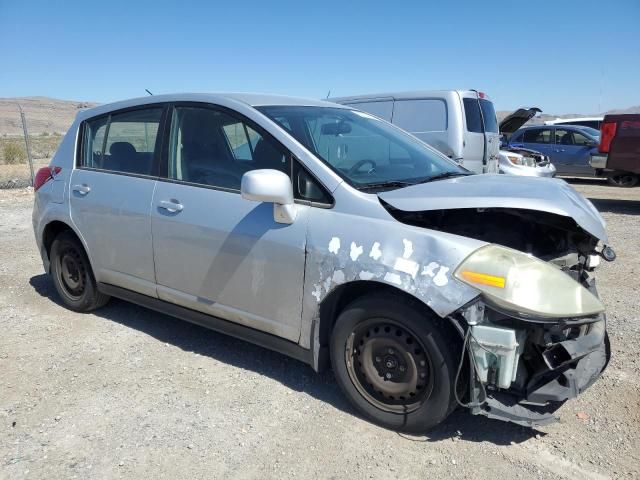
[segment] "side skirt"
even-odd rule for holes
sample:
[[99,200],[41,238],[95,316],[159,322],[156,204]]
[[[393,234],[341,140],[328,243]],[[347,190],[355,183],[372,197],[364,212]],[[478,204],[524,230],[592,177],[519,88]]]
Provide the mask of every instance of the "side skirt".
[[103,293],[195,324],[257,345],[283,354],[305,363],[313,365],[313,352],[304,348],[297,344],[279,337],[242,325],[218,318],[155,298],[105,283],[98,283],[98,289]]

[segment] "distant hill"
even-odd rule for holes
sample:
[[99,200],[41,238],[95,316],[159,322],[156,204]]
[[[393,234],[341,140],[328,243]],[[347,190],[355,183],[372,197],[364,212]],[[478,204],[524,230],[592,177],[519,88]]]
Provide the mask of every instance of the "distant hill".
[[22,135],[22,127],[18,104],[22,107],[26,117],[29,133],[35,135],[46,133],[65,133],[79,110],[88,108],[98,105],[97,103],[54,99],[46,97],[17,97],[15,98],[0,98],[0,136],[9,135]]
[[[34,135],[60,133],[65,133],[71,124],[78,111],[98,105],[99,103],[68,100],[62,100],[45,97],[18,97],[14,98],[0,98],[0,136],[22,135],[22,126],[18,106],[20,104],[25,113],[30,134]],[[528,124],[541,124],[545,121],[560,118],[570,118],[588,116],[598,116],[593,114],[561,114],[557,115],[544,113],[531,120]],[[640,105],[624,109],[612,110],[604,113],[640,113]],[[511,111],[498,111],[497,116],[500,121],[508,115]]]
[[[624,109],[615,109],[599,114],[559,114],[557,115],[544,113],[540,114],[529,121],[526,125],[537,125],[545,123],[543,122],[559,119],[567,119],[581,117],[593,117],[602,116],[608,114],[636,114],[640,113],[640,106],[634,106]],[[496,112],[499,122],[513,111],[499,111]]]

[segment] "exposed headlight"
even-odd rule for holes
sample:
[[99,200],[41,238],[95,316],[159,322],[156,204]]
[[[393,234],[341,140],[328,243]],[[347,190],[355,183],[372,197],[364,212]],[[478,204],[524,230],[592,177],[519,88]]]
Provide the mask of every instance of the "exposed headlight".
[[587,289],[557,268],[541,260],[518,251],[497,245],[488,245],[477,250],[464,260],[453,274],[459,280],[481,291],[486,297],[487,303],[493,303],[498,307],[528,316],[556,318],[589,316],[604,312],[604,307],[600,300]]
[[507,155],[508,160],[513,164],[516,165],[521,165],[523,157]]

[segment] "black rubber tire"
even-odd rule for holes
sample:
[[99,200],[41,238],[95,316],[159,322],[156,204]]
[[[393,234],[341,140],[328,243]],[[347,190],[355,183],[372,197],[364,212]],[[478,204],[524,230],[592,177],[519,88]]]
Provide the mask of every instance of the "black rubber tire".
[[[449,331],[444,327],[441,320],[433,314],[426,316],[425,311],[416,305],[394,296],[366,296],[353,301],[339,314],[332,332],[330,352],[333,369],[337,382],[354,407],[364,416],[379,425],[394,430],[415,433],[422,433],[434,427],[446,419],[456,406],[454,391],[455,377],[457,366],[455,348],[456,342],[451,340]],[[361,394],[354,384],[349,374],[346,356],[347,340],[358,324],[372,318],[383,318],[392,320],[408,330],[421,342],[427,352],[432,364],[433,386],[430,394],[418,408],[408,413],[396,413],[383,410],[374,405]]]
[[610,185],[619,187],[624,188],[630,188],[636,186],[640,180],[640,176],[636,174],[628,173],[621,173],[619,174],[612,174],[607,177],[607,181]]
[[[70,309],[79,312],[88,312],[99,308],[103,306],[109,301],[110,297],[98,291],[96,281],[89,260],[81,243],[75,234],[70,231],[63,231],[53,241],[50,252],[50,262],[51,274],[55,288],[63,302]],[[77,295],[73,295],[63,279],[62,256],[71,251],[76,253],[76,261],[80,268],[79,280],[83,282],[83,287],[81,292]]]

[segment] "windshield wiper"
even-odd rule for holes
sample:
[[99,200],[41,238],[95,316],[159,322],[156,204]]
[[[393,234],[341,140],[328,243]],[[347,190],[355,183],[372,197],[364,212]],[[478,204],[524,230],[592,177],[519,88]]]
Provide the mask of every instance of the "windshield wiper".
[[388,182],[370,183],[355,187],[359,190],[364,191],[379,189],[391,189],[400,188],[412,185],[415,185],[415,182],[397,181],[386,181]]
[[423,180],[422,180],[418,183],[424,183],[436,180],[442,180],[440,179],[450,178],[458,176],[466,176],[473,175],[473,173],[459,172],[442,172],[442,173],[432,176],[428,177]]

